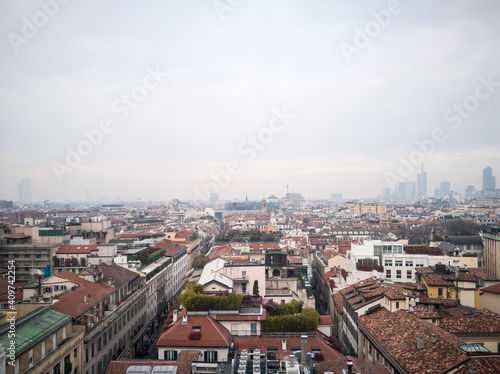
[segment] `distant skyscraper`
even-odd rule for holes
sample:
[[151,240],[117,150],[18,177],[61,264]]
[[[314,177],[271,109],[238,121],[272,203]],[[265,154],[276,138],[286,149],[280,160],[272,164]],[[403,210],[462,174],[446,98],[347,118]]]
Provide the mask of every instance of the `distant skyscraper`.
[[483,191],[491,190],[495,190],[496,188],[496,179],[497,178],[492,175],[492,169],[491,167],[487,167],[483,169]]
[[449,193],[451,189],[450,182],[444,181],[440,183],[440,188],[442,192],[443,195]]
[[384,188],[383,195],[384,201],[386,202],[390,202],[392,200],[391,197],[391,189],[389,188]]
[[210,193],[210,202],[218,202],[219,197],[218,193]]
[[474,186],[471,185],[467,187],[465,191],[465,198],[470,198],[474,197],[475,193],[475,189]]
[[423,169],[423,162],[422,165],[421,173],[417,174],[417,197],[420,198],[426,198],[427,196],[427,174]]
[[22,178],[20,184],[19,182],[18,187],[19,201],[23,204],[29,204],[32,202],[31,187],[31,178]]
[[416,198],[416,193],[415,182],[400,182],[398,188],[398,199],[401,201],[412,201]]
[[451,189],[450,182],[444,181],[440,183],[440,187],[435,189],[434,197],[439,199],[443,198],[444,195],[449,193]]
[[342,202],[343,198],[343,197],[342,193],[332,193],[331,196],[331,200],[337,202]]

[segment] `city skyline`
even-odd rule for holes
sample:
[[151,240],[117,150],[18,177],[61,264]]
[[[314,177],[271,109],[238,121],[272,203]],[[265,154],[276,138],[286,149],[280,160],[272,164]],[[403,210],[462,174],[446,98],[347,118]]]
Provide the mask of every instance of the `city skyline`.
[[[325,196],[314,196],[306,192],[293,189],[289,189],[290,185],[283,186],[283,194],[271,191],[264,192],[264,197],[275,195],[280,198],[285,196],[288,192],[302,194],[308,200],[330,200],[334,201],[361,199],[379,199],[387,201],[411,201],[426,198],[441,198],[446,194],[450,192],[455,192],[461,194],[462,198],[471,198],[476,191],[485,191],[484,188],[475,188],[479,185],[479,181],[476,185],[467,184],[462,191],[456,188],[453,182],[447,181],[439,181],[434,189],[427,184],[427,172],[423,170],[422,166],[421,172],[416,175],[416,179],[412,181],[403,182],[388,194],[385,187],[378,195],[372,196],[353,196],[348,193],[338,192],[331,192]],[[154,197],[143,194],[139,194],[133,197],[120,195],[94,196],[90,197],[89,189],[85,188],[83,198],[71,199],[67,198],[59,200],[53,199],[54,202],[72,201],[77,202],[111,202],[140,200],[161,201],[167,201],[180,198],[179,196],[172,196]],[[237,196],[225,197],[223,193],[212,192],[205,200],[185,199],[188,201],[203,201],[207,202],[230,201],[241,201],[248,199],[249,193],[245,192],[243,195]],[[30,201],[31,203],[31,178],[22,178],[18,185],[18,199],[11,199],[0,196],[0,200],[9,200],[21,202],[21,194],[22,186],[29,191]],[[250,200],[255,201],[261,201],[262,195],[250,195]],[[493,169],[489,167],[482,169],[483,187],[485,179],[485,170],[489,169],[491,174]],[[422,183],[421,189],[425,192],[425,196],[419,196],[419,184]],[[39,200],[32,200],[39,203],[49,199],[45,197]],[[495,180],[495,176],[489,176]],[[435,191],[431,194],[427,191]],[[420,177],[423,173],[424,177]],[[423,178],[421,182],[419,178]],[[339,196],[343,198],[339,200]]]
[[452,189],[464,194],[469,184],[482,189],[482,170],[489,165],[496,174],[500,168],[500,129],[493,121],[500,113],[500,49],[498,45],[500,4],[494,1],[395,2],[395,6],[382,1],[349,3],[282,1],[270,3],[263,1],[234,4],[224,11],[203,1],[144,4],[113,1],[99,5],[99,13],[92,2],[70,2],[48,10],[37,3],[7,2],[0,16],[2,58],[0,62],[2,85],[0,155],[4,161],[0,169],[0,199],[17,200],[20,179],[32,178],[32,201],[97,200],[101,197],[139,197],[149,199],[209,200],[210,193],[218,193],[219,200],[285,194],[287,184],[308,199],[329,199],[332,193],[342,193],[345,199],[382,196],[384,188],[396,189],[399,183],[416,182],[424,161],[428,196],[443,181],[450,181]]

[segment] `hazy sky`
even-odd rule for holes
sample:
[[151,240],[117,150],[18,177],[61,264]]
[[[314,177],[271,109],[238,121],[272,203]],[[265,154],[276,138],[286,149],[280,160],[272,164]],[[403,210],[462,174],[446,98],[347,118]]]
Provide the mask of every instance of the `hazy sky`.
[[[376,196],[394,180],[415,180],[415,171],[404,167],[420,164],[419,146],[425,150],[430,194],[443,179],[461,193],[469,183],[481,189],[483,167],[490,166],[500,180],[500,1],[328,1],[324,0],[118,1],[47,0],[33,1],[2,1],[0,16],[0,159],[0,199],[17,199],[17,183],[24,177],[32,177],[33,200],[84,200],[88,189],[91,201],[100,196],[192,199],[217,188],[221,199],[283,195],[287,186],[309,198],[326,198],[336,191],[349,198]],[[85,132],[93,135],[94,146],[88,141]],[[220,182],[210,184],[216,174]]]

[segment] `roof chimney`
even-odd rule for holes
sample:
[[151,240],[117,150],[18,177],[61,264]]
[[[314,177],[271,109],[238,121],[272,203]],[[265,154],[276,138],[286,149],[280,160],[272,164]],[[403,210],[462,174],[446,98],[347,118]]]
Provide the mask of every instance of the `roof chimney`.
[[179,313],[178,309],[174,309],[176,310],[173,310],[173,323],[176,323],[178,319],[178,311]]
[[419,335],[417,337],[417,349],[420,350],[424,348],[424,340],[423,336]]
[[287,344],[286,339],[282,339],[282,351],[285,352],[287,351]]
[[181,317],[183,317],[182,320],[182,324],[187,324],[188,318],[187,314],[185,314]]
[[307,335],[302,335],[301,338],[301,363],[302,365],[306,365],[307,363]]
[[350,356],[348,356],[348,359],[346,365],[347,363],[348,370],[348,374],[352,374],[353,361],[352,360]]
[[87,295],[88,294],[84,294],[84,303],[87,304],[88,304]]
[[436,334],[432,333],[434,334],[431,334],[430,338],[431,344],[435,344],[437,342],[437,338]]

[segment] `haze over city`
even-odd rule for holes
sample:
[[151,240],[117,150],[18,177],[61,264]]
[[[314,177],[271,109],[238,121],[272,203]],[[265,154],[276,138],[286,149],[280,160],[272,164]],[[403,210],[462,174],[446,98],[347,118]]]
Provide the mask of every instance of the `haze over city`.
[[[430,192],[443,181],[449,181],[452,189],[462,193],[469,184],[481,190],[482,170],[489,165],[497,176],[500,169],[499,123],[500,69],[499,34],[500,4],[496,1],[387,2],[383,1],[337,2],[247,1],[221,8],[217,2],[196,1],[154,2],[112,1],[60,2],[57,9],[44,9],[39,2],[5,2],[0,13],[1,50],[0,69],[1,82],[0,199],[16,199],[21,178],[32,178],[32,200],[98,200],[101,196],[152,199],[196,199],[195,189],[202,191],[217,176],[224,181],[218,192],[221,199],[260,199],[264,195],[284,196],[287,186],[309,199],[329,198],[332,192],[343,193],[344,198],[377,197],[393,181],[414,181],[420,169],[422,154]],[[411,167],[401,171],[406,161]]]

